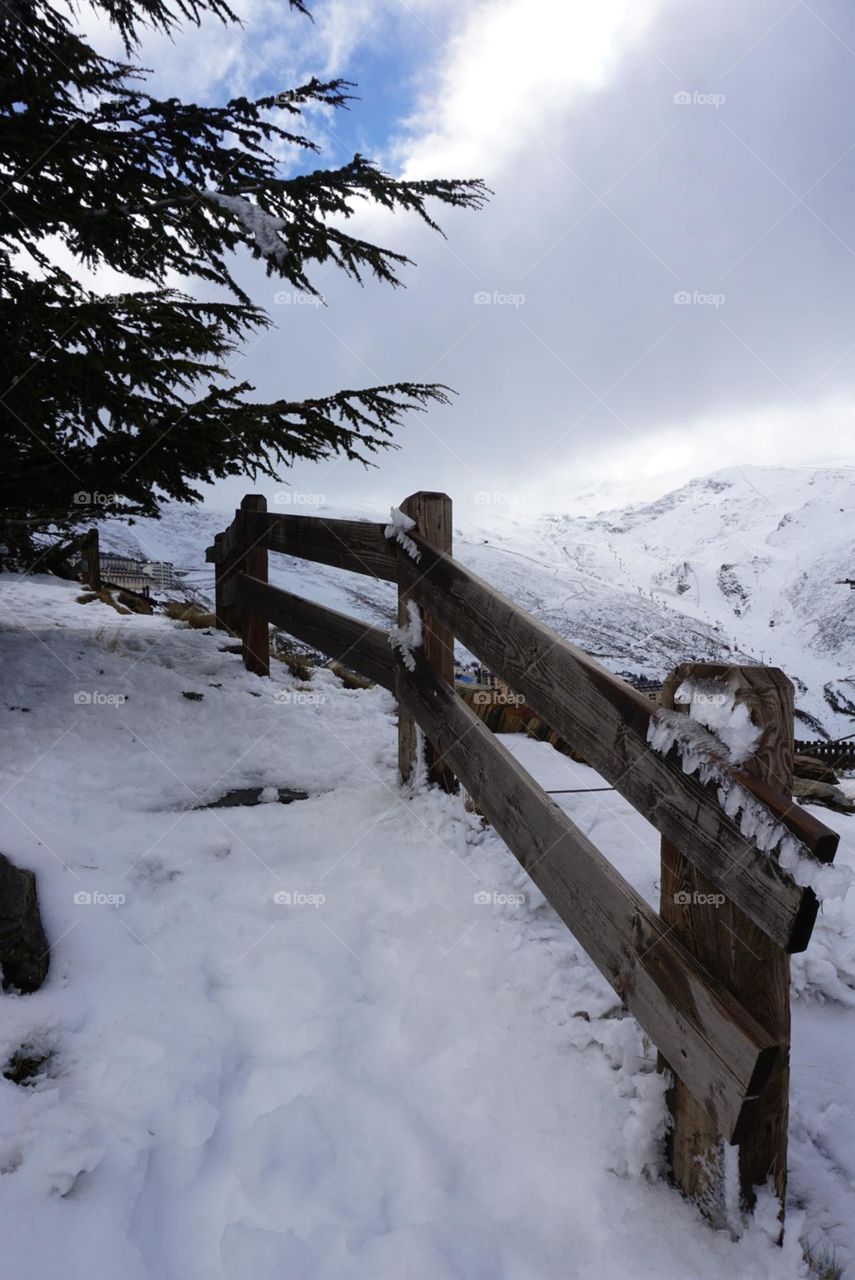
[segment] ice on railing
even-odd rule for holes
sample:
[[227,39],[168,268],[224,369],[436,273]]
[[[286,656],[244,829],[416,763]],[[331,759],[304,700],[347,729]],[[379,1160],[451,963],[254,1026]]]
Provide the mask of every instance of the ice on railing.
[[400,655],[404,666],[410,671],[415,670],[415,663],[414,650],[421,647],[423,640],[423,632],[421,615],[417,605],[414,601],[408,600],[406,604],[408,617],[408,624],[394,628],[390,631],[390,644]]
[[762,730],[752,721],[750,709],[745,702],[738,702],[732,690],[713,680],[689,680],[682,681],[673,696],[677,704],[687,706],[690,717],[712,732],[721,745],[727,748],[728,758],[733,764],[742,764],[754,755]]
[[778,862],[801,887],[811,887],[819,900],[844,897],[853,878],[850,869],[819,864],[810,854],[806,846],[775,817],[774,813],[733,776],[728,766],[728,747],[702,724],[687,715],[657,707],[650,719],[647,741],[653,750],[666,756],[676,746],[684,774],[696,775],[702,784],[715,784],[718,801],[726,815],[734,821],[742,834],[763,852],[776,853]]
[[391,521],[385,528],[385,538],[396,540],[413,560],[419,562],[421,553],[412,539],[408,537],[408,532],[415,527],[415,521],[396,507],[391,507]]

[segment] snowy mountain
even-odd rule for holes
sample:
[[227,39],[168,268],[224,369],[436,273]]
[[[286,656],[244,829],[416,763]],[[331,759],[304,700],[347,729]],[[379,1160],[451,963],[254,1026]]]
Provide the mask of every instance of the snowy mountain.
[[[819,469],[749,467],[728,469],[697,479],[653,502],[589,515],[558,514],[455,529],[455,555],[481,576],[614,670],[660,677],[681,660],[761,661],[781,666],[797,684],[797,704],[805,737],[824,730],[837,737],[855,728],[855,597],[842,580],[855,574],[855,468]],[[204,548],[230,520],[230,513],[171,506],[160,521],[138,521],[131,529],[109,521],[103,526],[104,546],[170,560],[188,572],[190,584],[210,595],[213,571],[204,564]],[[279,556],[270,556],[272,582],[370,621],[388,623],[393,617],[394,589],[387,584]],[[382,519],[385,514],[320,508],[314,514]]]

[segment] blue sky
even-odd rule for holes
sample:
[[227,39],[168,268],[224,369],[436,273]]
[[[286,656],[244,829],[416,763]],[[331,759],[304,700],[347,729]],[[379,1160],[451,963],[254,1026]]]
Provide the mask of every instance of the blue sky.
[[[777,462],[795,465],[851,461],[855,364],[855,13],[844,0],[604,0],[596,6],[572,0],[315,0],[313,25],[272,0],[245,0],[243,32],[211,24],[144,48],[159,89],[213,101],[228,91],[263,93],[317,75],[356,79],[361,100],[334,118],[310,122],[325,148],[315,163],[340,164],[356,149],[409,176],[483,176],[496,193],[487,211],[442,217],[447,242],[405,220],[367,212],[359,229],[417,260],[404,292],[324,276],[325,310],[276,304],[276,286],[251,261],[238,264],[241,279],[278,325],[246,351],[235,369],[265,396],[295,396],[400,379],[442,381],[458,389],[454,405],[413,419],[371,473],[344,463],[295,467],[287,478],[298,490],[337,503],[387,507],[416,488],[444,488],[464,511],[492,493],[496,513],[568,506],[578,490],[604,484],[615,499],[650,496],[697,473],[742,463]],[[231,503],[251,486],[242,480],[216,487],[209,501]]]

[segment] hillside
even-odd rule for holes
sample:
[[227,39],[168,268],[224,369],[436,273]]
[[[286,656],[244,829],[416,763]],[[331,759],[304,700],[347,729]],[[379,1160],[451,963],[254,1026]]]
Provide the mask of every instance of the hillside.
[[[455,554],[483,577],[613,669],[660,677],[681,660],[763,661],[782,666],[796,683],[804,737],[823,731],[835,737],[855,730],[855,594],[837,581],[855,574],[855,468],[810,470],[746,466],[697,479],[654,502],[588,516],[550,514],[533,521],[512,518],[481,528],[467,526],[455,529]],[[204,549],[231,518],[217,511],[171,506],[160,521],[140,521],[130,529],[111,521],[103,526],[105,546],[170,560],[190,571],[189,583],[210,594],[213,574],[204,563]],[[395,592],[386,584],[271,555],[271,579],[279,585],[373,622],[391,622]],[[386,513],[342,512],[320,507],[306,513],[383,519]]]
[[[2,707],[0,848],[19,865],[34,869],[53,955],[49,981],[35,994],[4,996],[0,1211],[6,1274],[82,1280],[363,1280],[370,1276],[430,1280],[722,1280],[791,1280],[804,1275],[801,1245],[855,1259],[848,1190],[854,1177],[855,1117],[847,1085],[855,1040],[852,903],[826,902],[808,953],[795,957],[790,1198],[786,1247],[775,1248],[775,1212],[767,1202],[739,1241],[707,1229],[691,1206],[657,1178],[665,1111],[654,1051],[500,840],[455,798],[396,784],[393,702],[381,689],[348,690],[326,669],[299,685],[280,663],[269,681],[248,674],[219,634],[78,600],[75,584],[2,574],[0,652],[9,690]],[[650,901],[657,901],[658,836],[618,795],[561,795],[568,812]],[[516,737],[507,741],[547,788],[594,787],[596,775],[544,745]],[[205,807],[253,785],[265,789],[259,806]],[[839,864],[855,864],[850,819],[824,814],[843,834]],[[14,1080],[15,1055],[37,1065],[27,1077]],[[289,805],[275,802],[280,787],[307,794]]]

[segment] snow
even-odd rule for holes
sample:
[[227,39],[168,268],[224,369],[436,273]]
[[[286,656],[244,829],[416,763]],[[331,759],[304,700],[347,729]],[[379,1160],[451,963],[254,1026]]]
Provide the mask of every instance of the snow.
[[390,632],[390,644],[399,654],[406,669],[410,671],[415,671],[415,661],[414,650],[421,648],[423,641],[423,629],[420,611],[415,601],[407,600],[406,605],[408,620],[407,625],[393,628]]
[[[719,721],[727,738],[722,742],[698,720],[657,706],[650,720],[647,740],[652,749],[666,756],[676,745],[684,774],[697,775],[702,784],[715,783],[718,800],[723,810],[738,826],[742,834],[760,850],[777,855],[777,861],[802,887],[811,887],[820,901],[846,897],[854,877],[848,867],[822,865],[814,859],[807,848],[766,806],[732,775],[724,759],[735,751],[742,763],[756,738],[749,720],[748,726],[730,701],[725,701],[712,712],[705,712],[713,722]],[[706,701],[700,702],[693,688],[684,683],[677,692],[684,691],[682,701],[691,703],[692,711],[697,707],[709,708],[711,695],[705,695]]]
[[[326,669],[312,675],[313,699],[276,699],[278,690],[306,688],[278,664],[270,681],[251,676],[217,636],[158,617],[121,616],[100,602],[79,606],[75,584],[5,575],[0,576],[4,675],[0,849],[35,872],[53,959],[48,982],[35,994],[3,996],[2,1061],[24,1045],[51,1056],[34,1085],[0,1080],[0,1154],[4,1272],[31,1280],[258,1280],[405,1277],[411,1280],[686,1280],[784,1280],[804,1274],[799,1238],[832,1245],[849,1261],[855,1252],[849,1185],[855,1177],[851,1091],[845,1086],[855,1038],[852,986],[852,909],[819,918],[815,949],[823,971],[796,970],[792,1202],[785,1249],[773,1247],[774,1207],[766,1207],[737,1241],[705,1228],[693,1209],[657,1177],[665,1114],[654,1050],[498,838],[455,798],[427,788],[403,791],[396,782],[394,704],[383,690],[348,690]],[[658,837],[615,792],[555,797],[649,900],[656,900]],[[519,735],[504,741],[550,789],[603,785],[597,774]],[[198,808],[237,787],[307,790],[308,800],[228,809]],[[79,690],[127,699],[74,701]],[[854,845],[847,826],[841,856],[851,863]]]
[[231,196],[211,190],[202,190],[201,195],[211,202],[236,215],[262,257],[282,263],[288,251],[280,233],[288,228],[288,221],[265,212],[256,204],[240,196]]
[[415,521],[404,513],[399,508],[392,506],[390,516],[390,522],[385,529],[385,538],[397,541],[411,558],[416,562],[420,561],[421,554],[414,541],[408,535],[409,531],[415,528]]
[[687,707],[690,718],[700,723],[726,748],[727,757],[732,764],[741,765],[753,755],[762,732],[759,726],[753,723],[748,705],[736,701],[734,693],[720,682],[709,680],[684,680],[675,691],[674,697],[675,703]]

